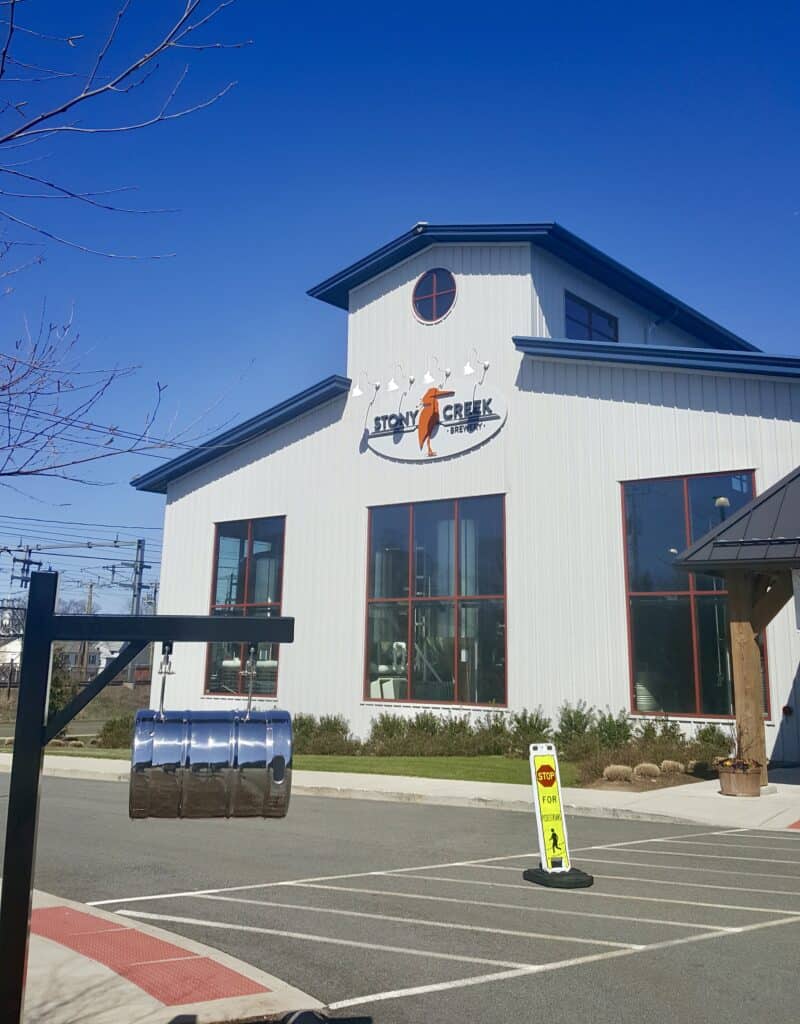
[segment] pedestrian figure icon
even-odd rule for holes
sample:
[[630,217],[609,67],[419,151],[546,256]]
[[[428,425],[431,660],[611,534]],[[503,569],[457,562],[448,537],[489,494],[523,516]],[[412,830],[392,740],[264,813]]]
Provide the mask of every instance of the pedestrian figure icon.
[[555,829],[551,828],[550,839],[551,848],[551,852],[554,854],[561,851],[559,844],[558,836]]

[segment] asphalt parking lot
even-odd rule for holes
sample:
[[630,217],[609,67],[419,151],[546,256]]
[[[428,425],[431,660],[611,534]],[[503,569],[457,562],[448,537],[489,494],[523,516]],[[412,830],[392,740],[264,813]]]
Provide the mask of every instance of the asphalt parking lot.
[[800,933],[800,834],[720,829],[599,819],[572,819],[570,835],[574,863],[596,875],[593,889],[571,892],[545,890],[522,881],[522,869],[535,863],[532,814],[335,799],[297,798],[283,822],[128,822],[124,785],[46,780],[36,885],[50,892],[88,902],[216,946],[282,978],[328,1004],[334,1017],[370,1017],[376,1022],[517,1020],[618,1022],[735,1021],[746,1019],[788,1024],[798,1019],[800,994],[796,952]]

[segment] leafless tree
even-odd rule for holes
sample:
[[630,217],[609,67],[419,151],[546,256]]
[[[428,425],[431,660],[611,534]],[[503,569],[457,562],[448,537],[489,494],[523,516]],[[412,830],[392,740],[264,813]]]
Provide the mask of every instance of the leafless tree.
[[[235,0],[162,0],[157,4],[120,0],[110,4],[107,28],[94,46],[87,44],[88,33],[56,34],[37,21],[37,0],[0,0],[0,294],[10,292],[16,275],[44,260],[43,247],[52,243],[111,259],[159,259],[170,254],[125,254],[91,246],[86,239],[68,237],[49,223],[45,212],[58,202],[114,213],[148,213],[122,204],[121,195],[133,187],[126,185],[87,191],[70,183],[67,161],[61,159],[59,144],[64,140],[133,133],[180,119],[218,102],[236,83],[230,82],[195,103],[180,103],[190,66],[182,58],[204,51],[245,46],[247,41],[221,42],[208,37],[209,28]],[[87,467],[123,453],[140,452],[162,458],[164,449],[196,444],[195,425],[160,438],[152,433],[164,386],[157,383],[155,401],[141,423],[131,429],[94,421],[93,410],[116,382],[136,370],[132,365],[87,369],[81,363],[72,316],[51,321],[44,303],[33,324],[26,322],[16,337],[0,343],[0,486],[14,486],[11,480],[46,476],[88,482]],[[131,57],[129,31],[138,15],[138,32],[150,32],[151,40]]]

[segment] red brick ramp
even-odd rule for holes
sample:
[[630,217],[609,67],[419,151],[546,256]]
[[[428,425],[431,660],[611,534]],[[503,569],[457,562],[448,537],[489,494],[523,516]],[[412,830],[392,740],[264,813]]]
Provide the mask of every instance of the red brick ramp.
[[31,923],[31,948],[24,1024],[57,1024],[79,1020],[84,1024],[165,1024],[180,1015],[193,1015],[199,1024],[221,1024],[228,1021],[280,1015],[298,1009],[317,1009],[322,1004],[279,980],[212,948],[143,924],[133,925],[110,913],[37,893]]

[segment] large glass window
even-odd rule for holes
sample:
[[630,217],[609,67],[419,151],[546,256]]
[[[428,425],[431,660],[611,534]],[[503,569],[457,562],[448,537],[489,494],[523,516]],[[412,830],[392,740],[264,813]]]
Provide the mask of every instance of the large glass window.
[[[212,589],[211,614],[256,617],[279,616],[281,611],[285,519],[281,516],[261,519],[222,523],[217,526],[214,559],[214,581]],[[221,695],[247,694],[249,685],[245,671],[248,652],[245,644],[208,644],[206,693]],[[260,644],[257,648],[253,694],[275,698],[277,692],[279,644]]]
[[502,496],[493,496],[380,507],[370,510],[366,663],[366,698],[500,705],[506,704],[504,504]]
[[[675,556],[753,498],[753,475],[750,471],[635,481],[623,484],[626,558],[626,584],[629,616],[633,712],[662,712],[681,715],[730,716],[734,711],[727,600],[724,578],[688,573],[674,566]],[[765,712],[767,707],[766,665],[762,657],[763,697]]]
[[611,342],[618,342],[618,322],[617,318],[599,308],[568,292],[565,292],[565,333],[567,338],[581,340],[597,340]]

